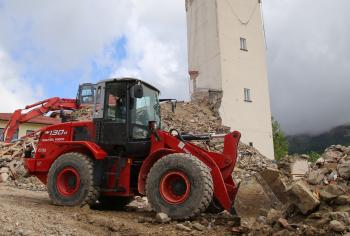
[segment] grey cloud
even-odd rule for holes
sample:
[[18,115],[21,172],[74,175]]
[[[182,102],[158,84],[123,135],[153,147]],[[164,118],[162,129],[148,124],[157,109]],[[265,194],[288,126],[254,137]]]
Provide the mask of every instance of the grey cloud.
[[296,0],[292,1],[280,0],[264,0],[265,25],[267,33],[269,75],[272,111],[287,133],[291,134],[308,132],[313,133],[324,131],[334,126],[350,122],[350,48],[348,44],[350,40],[350,30],[349,26],[350,18],[348,12],[350,8],[350,2],[346,0],[329,1],[325,0],[314,1],[308,0]]

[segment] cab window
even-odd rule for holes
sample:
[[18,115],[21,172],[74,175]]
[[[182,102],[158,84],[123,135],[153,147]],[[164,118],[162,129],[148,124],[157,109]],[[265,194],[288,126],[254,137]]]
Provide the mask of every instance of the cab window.
[[119,123],[126,123],[127,113],[126,87],[124,83],[113,83],[106,86],[106,100],[105,119]]

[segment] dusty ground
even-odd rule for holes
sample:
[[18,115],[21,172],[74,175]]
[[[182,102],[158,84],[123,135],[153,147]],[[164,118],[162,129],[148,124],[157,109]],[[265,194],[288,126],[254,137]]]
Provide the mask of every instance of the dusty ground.
[[212,223],[210,228],[203,231],[192,230],[191,232],[187,232],[176,229],[177,222],[172,222],[168,224],[148,223],[138,223],[144,221],[144,219],[153,219],[155,213],[149,212],[132,212],[102,211],[92,210],[87,207],[76,207],[72,208],[55,206],[51,204],[47,193],[41,191],[37,192],[10,187],[4,184],[0,184],[0,235],[99,235],[194,235],[231,235],[227,226],[219,226]]

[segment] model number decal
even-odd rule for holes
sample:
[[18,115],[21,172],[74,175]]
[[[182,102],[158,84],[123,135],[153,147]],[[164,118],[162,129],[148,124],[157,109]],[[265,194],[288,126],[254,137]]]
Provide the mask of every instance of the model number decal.
[[46,131],[45,134],[52,136],[57,136],[66,135],[68,132],[65,130],[49,130],[51,131]]
[[40,148],[39,147],[38,152],[43,153],[47,152],[46,151],[46,148]]

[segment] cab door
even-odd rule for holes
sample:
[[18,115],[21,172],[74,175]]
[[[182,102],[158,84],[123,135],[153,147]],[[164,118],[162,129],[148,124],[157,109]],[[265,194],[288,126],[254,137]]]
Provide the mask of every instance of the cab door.
[[98,142],[100,144],[118,146],[124,146],[127,141],[127,121],[128,117],[127,106],[128,97],[127,86],[127,82],[114,82],[106,83],[104,93],[104,97],[103,118],[96,122],[99,123],[96,128],[99,129]]

